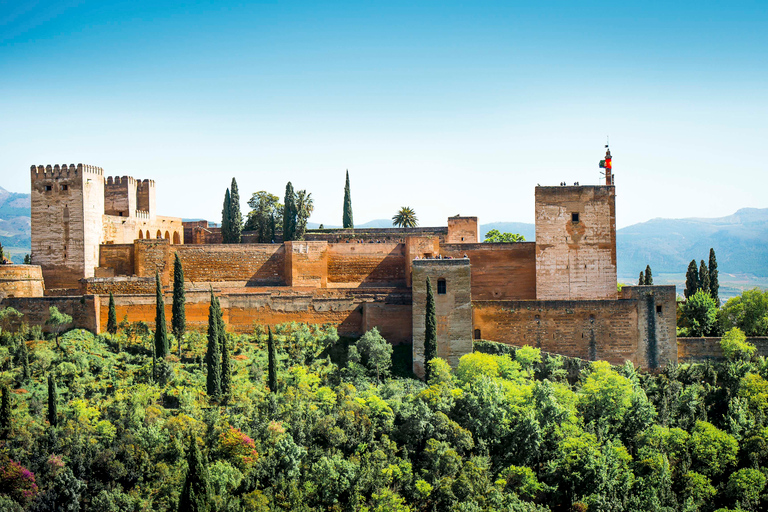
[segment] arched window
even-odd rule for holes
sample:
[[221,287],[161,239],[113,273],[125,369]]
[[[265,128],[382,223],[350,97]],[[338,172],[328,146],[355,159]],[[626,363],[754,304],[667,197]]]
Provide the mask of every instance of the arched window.
[[168,231],[166,231],[164,237],[166,240],[170,240],[170,235]]
[[158,230],[156,234],[156,239],[162,239],[162,234],[160,230]]
[[173,244],[180,244],[180,237],[178,232],[174,232],[173,237]]
[[440,294],[446,294],[447,287],[446,286],[446,280],[443,278],[439,278],[437,282],[437,293]]
[[138,237],[139,239],[143,239],[143,234],[142,230],[139,230]]

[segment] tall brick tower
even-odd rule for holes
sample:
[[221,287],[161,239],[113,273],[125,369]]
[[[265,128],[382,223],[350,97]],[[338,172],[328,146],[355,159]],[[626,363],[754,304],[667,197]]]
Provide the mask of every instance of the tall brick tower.
[[47,289],[75,289],[80,287],[79,280],[85,277],[92,277],[99,258],[99,245],[102,239],[105,190],[103,169],[87,165],[31,166],[31,253],[32,263],[41,266]]
[[617,299],[616,235],[615,206],[615,189],[614,185],[590,186],[538,186],[535,190],[536,236],[536,294],[538,300]]

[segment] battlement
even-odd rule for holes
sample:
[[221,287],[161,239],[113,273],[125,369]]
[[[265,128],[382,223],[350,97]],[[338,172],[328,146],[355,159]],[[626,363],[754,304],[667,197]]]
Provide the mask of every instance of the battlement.
[[134,214],[137,219],[149,219],[150,217],[150,213],[146,211],[140,210],[135,210]]
[[80,163],[76,165],[75,164],[49,165],[45,166],[41,165],[37,166],[32,165],[30,168],[31,178],[33,182],[37,180],[47,180],[68,179],[86,174],[90,174],[103,176],[103,169],[98,167]]
[[140,190],[150,188],[154,188],[155,184],[154,180],[146,179],[142,180],[138,179],[136,181],[137,186]]
[[123,188],[127,186],[137,186],[137,181],[134,177],[128,176],[113,176],[115,177],[110,176],[106,178],[105,186],[110,187],[119,187]]

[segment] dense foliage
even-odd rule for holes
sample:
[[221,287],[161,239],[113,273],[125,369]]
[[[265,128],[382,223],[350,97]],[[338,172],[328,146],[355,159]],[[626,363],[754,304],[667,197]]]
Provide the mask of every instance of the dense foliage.
[[515,233],[503,232],[503,233],[496,229],[492,229],[487,232],[483,241],[485,243],[509,243],[524,242],[525,238],[523,235]]
[[[531,347],[516,349],[484,341],[453,370],[441,359],[432,359],[428,383],[407,375],[409,346],[391,346],[374,330],[357,340],[340,339],[332,327],[285,324],[270,330],[257,325],[252,335],[221,334],[215,299],[209,337],[192,330],[183,335],[181,357],[171,354],[156,363],[162,378],[152,379],[153,333],[123,323],[116,335],[95,336],[79,329],[61,335],[60,348],[28,329],[3,330],[0,351],[1,383],[9,388],[8,405],[0,404],[0,428],[9,424],[7,439],[0,441],[0,510],[161,511],[191,510],[242,511],[276,510],[461,511],[603,510],[607,511],[765,509],[768,460],[768,365],[735,329],[722,341],[727,361],[716,364],[670,366],[656,373],[546,355]],[[227,401],[206,394],[206,366],[201,363],[211,341],[217,343],[216,360],[232,368]],[[30,379],[22,384],[21,345],[28,350]],[[270,366],[267,345],[271,337],[275,362]],[[225,346],[228,362],[219,359]]]

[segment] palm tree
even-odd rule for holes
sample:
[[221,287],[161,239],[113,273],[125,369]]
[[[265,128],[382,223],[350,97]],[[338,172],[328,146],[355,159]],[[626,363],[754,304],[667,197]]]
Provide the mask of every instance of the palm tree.
[[307,222],[314,209],[314,202],[311,193],[309,193],[305,190],[299,190],[296,194],[297,224],[296,227],[296,240],[303,240],[306,230]]
[[413,209],[409,207],[401,207],[397,214],[392,218],[393,222],[393,226],[404,228],[412,228],[418,226],[418,220]]

